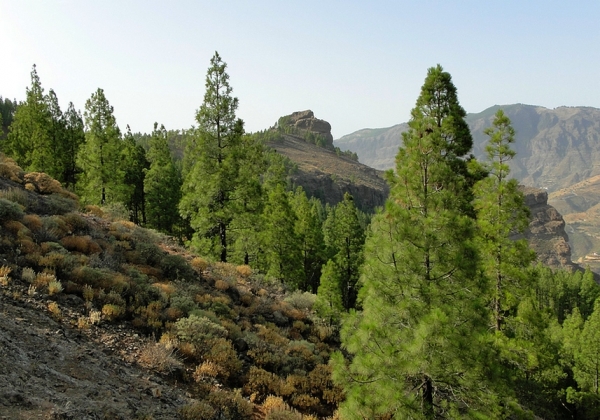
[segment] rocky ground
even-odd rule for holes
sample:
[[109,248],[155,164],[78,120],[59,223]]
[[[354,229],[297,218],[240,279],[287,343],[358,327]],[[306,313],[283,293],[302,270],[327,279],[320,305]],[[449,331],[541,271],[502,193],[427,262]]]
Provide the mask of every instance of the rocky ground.
[[[24,286],[12,285],[0,288],[0,419],[169,419],[177,418],[178,408],[189,402],[185,389],[179,388],[175,376],[161,377],[137,365],[136,361],[142,348],[151,340],[140,336],[125,325],[93,325],[86,329],[76,328],[76,321],[82,314],[73,308],[82,308],[81,299],[73,295],[59,295],[51,300],[49,296],[28,296]],[[56,302],[63,313],[58,317],[50,313],[47,308],[50,302]]]

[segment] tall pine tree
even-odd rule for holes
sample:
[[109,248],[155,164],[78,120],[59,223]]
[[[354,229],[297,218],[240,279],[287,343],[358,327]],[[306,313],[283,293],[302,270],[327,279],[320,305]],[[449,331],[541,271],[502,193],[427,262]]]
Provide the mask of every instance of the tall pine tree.
[[170,234],[174,233],[179,223],[178,205],[181,195],[181,180],[179,172],[174,163],[167,141],[167,130],[161,125],[159,129],[156,122],[150,141],[150,148],[148,152],[148,158],[151,168],[147,171],[144,183],[144,188],[147,204],[147,216],[148,224],[156,229]]
[[82,175],[78,187],[82,199],[87,203],[104,205],[109,203],[124,202],[124,179],[125,173],[123,167],[123,144],[120,131],[113,113],[113,108],[109,103],[103,90],[99,88],[86,102],[84,115],[86,128],[85,142],[79,150],[78,163],[82,170]]
[[226,64],[216,52],[207,73],[204,101],[196,115],[197,127],[196,138],[187,144],[184,159],[185,179],[182,188],[182,199],[179,206],[181,215],[188,219],[195,232],[193,241],[196,246],[210,252],[223,262],[227,262],[229,247],[231,240],[228,236],[231,223],[239,212],[240,199],[238,201],[240,166],[244,157],[241,153],[242,148],[243,122],[235,115],[238,105],[238,99],[231,96],[232,90],[226,70]]
[[485,340],[488,318],[484,298],[484,286],[477,270],[477,254],[474,244],[473,219],[466,215],[470,210],[470,181],[466,168],[466,157],[472,146],[472,139],[450,75],[439,66],[429,70],[409,123],[409,130],[403,134],[403,142],[396,159],[396,171],[387,174],[391,189],[384,212],[375,217],[365,249],[361,295],[363,311],[345,319],[341,335],[343,345],[353,358],[347,367],[339,353],[334,356],[335,379],[345,386],[347,400],[340,406],[344,418],[372,418],[383,415],[399,419],[471,418],[498,415],[497,397],[489,385],[493,366]]
[[515,241],[511,239],[512,235],[523,233],[529,222],[529,212],[524,203],[523,193],[519,191],[517,180],[508,178],[510,170],[508,163],[516,154],[510,147],[514,140],[514,130],[509,119],[501,109],[496,114],[492,126],[484,131],[490,138],[486,147],[487,161],[483,165],[489,176],[477,182],[474,188],[478,243],[482,258],[482,264],[486,274],[494,284],[492,296],[493,325],[497,332],[502,329],[504,316],[517,306],[520,301],[531,287],[526,269],[535,258],[534,253],[529,250],[527,241],[523,239]]

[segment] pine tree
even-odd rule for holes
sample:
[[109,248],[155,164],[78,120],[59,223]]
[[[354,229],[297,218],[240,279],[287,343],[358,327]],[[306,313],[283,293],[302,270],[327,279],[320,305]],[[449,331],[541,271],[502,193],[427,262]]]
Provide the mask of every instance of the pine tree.
[[70,102],[66,112],[63,115],[65,124],[64,125],[65,132],[62,144],[62,157],[63,163],[62,168],[63,172],[61,178],[67,189],[75,190],[77,179],[81,171],[77,164],[77,157],[80,147],[85,141],[85,136],[83,120],[80,112],[76,110],[72,102]]
[[343,305],[341,292],[342,286],[342,281],[339,268],[332,260],[329,260],[323,269],[318,288],[317,297],[313,309],[321,318],[325,319],[331,324],[338,324],[345,309]]
[[[126,188],[125,204],[130,214],[130,221],[137,224],[146,224],[146,204],[145,185],[146,171],[151,166],[147,159],[145,149],[137,142],[128,125],[126,131],[123,142],[123,155],[124,181]],[[170,211],[177,212],[176,205]],[[174,188],[180,189],[179,182]]]
[[86,102],[84,115],[86,128],[85,142],[79,150],[78,163],[82,170],[82,175],[78,187],[82,198],[86,203],[104,205],[110,203],[124,202],[125,195],[123,189],[125,176],[122,159],[123,145],[120,132],[113,114],[113,108],[109,103],[103,90],[99,88]]
[[9,130],[8,138],[4,148],[5,152],[16,160],[18,164],[28,171],[45,172],[52,176],[57,176],[54,172],[55,151],[51,135],[53,121],[50,111],[47,97],[41,84],[35,64],[31,72],[31,87],[26,89],[26,100],[18,106]]
[[319,281],[321,274],[321,268],[325,259],[325,244],[323,236],[322,225],[319,215],[319,208],[320,202],[313,199],[309,200],[301,186],[296,189],[292,200],[292,204],[298,219],[296,223],[295,230],[299,238],[301,247],[303,274],[303,280],[300,289],[304,291],[310,291],[315,294],[319,285]]
[[324,223],[325,237],[325,242],[328,247],[333,262],[339,272],[341,300],[346,311],[356,307],[356,302],[358,291],[357,285],[360,274],[359,270],[364,260],[363,249],[365,238],[364,230],[360,223],[358,210],[355,206],[353,198],[349,193],[345,193],[343,201],[337,204]]
[[144,184],[144,190],[146,195],[147,205],[146,209],[148,224],[158,230],[172,234],[179,223],[179,216],[177,207],[181,196],[181,179],[168,146],[166,129],[161,125],[160,130],[156,122],[150,141],[150,148],[147,155],[150,162],[150,168],[147,172]]
[[206,90],[203,103],[197,113],[196,118],[198,125],[195,139],[186,146],[186,152],[184,170],[186,174],[182,189],[182,199],[180,205],[181,215],[188,219],[195,232],[194,239],[196,246],[213,253],[223,262],[227,262],[229,245],[231,240],[228,236],[231,223],[239,211],[237,198],[240,166],[244,157],[240,152],[242,148],[243,122],[235,116],[238,105],[238,99],[231,96],[232,89],[229,84],[229,76],[226,72],[226,65],[216,52],[206,75]]
[[510,120],[501,109],[497,111],[492,126],[483,132],[491,138],[486,146],[487,160],[483,167],[490,175],[476,183],[474,188],[477,223],[478,243],[482,258],[482,263],[485,273],[494,283],[492,296],[493,316],[493,325],[497,332],[502,329],[504,316],[514,309],[530,288],[531,282],[525,270],[535,258],[535,254],[529,250],[527,240],[512,240],[511,235],[522,234],[529,224],[529,212],[524,203],[523,193],[519,191],[517,180],[508,178],[510,171],[508,163],[516,154],[511,148],[515,133]]
[[265,253],[267,274],[295,288],[301,283],[302,271],[299,239],[295,231],[295,226],[297,218],[290,204],[288,196],[283,186],[279,184],[269,192],[263,215],[263,229],[261,241],[261,250]]
[[429,70],[415,107],[396,160],[396,172],[387,172],[391,190],[384,212],[374,218],[366,245],[360,296],[364,310],[344,320],[341,336],[343,345],[353,358],[347,367],[339,353],[334,356],[334,379],[344,385],[347,399],[340,407],[344,418],[373,418],[381,414],[400,419],[468,418],[499,415],[498,402],[491,384],[494,363],[490,356],[490,346],[486,344],[487,314],[483,299],[485,286],[477,271],[477,254],[473,241],[473,219],[467,215],[470,210],[470,181],[466,166],[467,154],[472,146],[472,139],[450,75],[439,66]]

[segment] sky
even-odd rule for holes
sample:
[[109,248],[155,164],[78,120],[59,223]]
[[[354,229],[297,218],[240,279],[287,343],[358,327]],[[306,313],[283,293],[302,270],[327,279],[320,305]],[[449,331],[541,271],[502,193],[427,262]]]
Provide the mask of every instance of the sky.
[[128,124],[134,132],[151,132],[155,121],[169,129],[184,129],[195,125],[195,114],[204,98],[206,71],[216,50],[226,63],[234,96],[239,97],[238,117],[244,119],[246,131],[258,131],[272,126],[280,116],[308,109],[331,124],[334,139],[364,128],[388,127],[408,120],[429,67],[440,64],[451,74],[462,105],[467,112],[479,112],[496,104],[524,103],[552,108],[560,106],[600,106],[600,1],[479,0],[431,1],[354,1],[307,0],[292,2],[260,0],[179,1],[127,0],[0,0],[0,97],[23,100],[34,63],[45,91],[54,90],[64,111],[70,101],[83,112],[86,100],[99,88],[103,88],[122,130]]

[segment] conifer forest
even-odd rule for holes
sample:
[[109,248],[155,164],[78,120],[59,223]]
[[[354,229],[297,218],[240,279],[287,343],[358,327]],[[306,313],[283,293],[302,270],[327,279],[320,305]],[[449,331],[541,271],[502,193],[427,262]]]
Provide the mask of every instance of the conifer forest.
[[[204,96],[196,111],[194,127],[182,130],[156,123],[143,134],[118,125],[110,101],[102,87],[92,93],[81,111],[72,102],[62,111],[55,90],[45,88],[34,64],[23,102],[0,97],[0,255],[0,287],[6,300],[76,295],[81,313],[70,322],[62,300],[43,308],[56,320],[80,330],[125,325],[150,341],[132,361],[189,393],[188,401],[173,409],[170,418],[193,419],[554,419],[599,419],[600,413],[600,288],[596,274],[588,269],[562,270],[542,266],[524,236],[531,217],[520,186],[510,173],[515,132],[508,116],[499,108],[486,132],[485,160],[474,158],[472,136],[451,75],[439,65],[428,68],[392,169],[383,174],[390,190],[385,205],[370,212],[347,191],[337,204],[327,203],[289,180],[297,164],[275,151],[282,136],[295,134],[284,117],[266,130],[249,134],[236,114],[238,106],[225,61],[215,52],[206,71]],[[311,133],[303,139],[344,159],[357,160],[357,154],[329,147],[322,137]],[[156,418],[138,411],[133,418]]]

